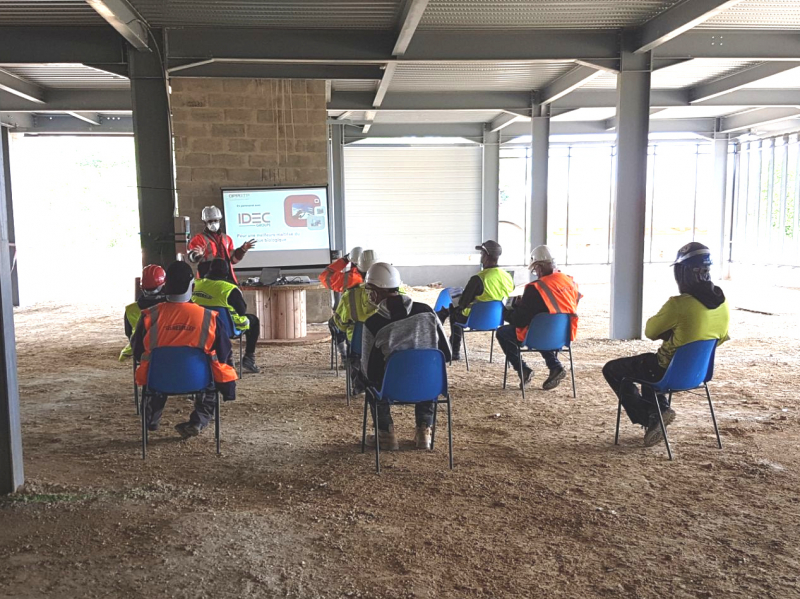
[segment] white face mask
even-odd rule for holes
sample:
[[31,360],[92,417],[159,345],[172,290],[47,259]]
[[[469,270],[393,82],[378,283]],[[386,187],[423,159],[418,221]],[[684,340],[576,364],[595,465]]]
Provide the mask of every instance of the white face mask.
[[219,221],[210,221],[206,223],[207,228],[212,232],[217,232],[219,229],[220,225]]

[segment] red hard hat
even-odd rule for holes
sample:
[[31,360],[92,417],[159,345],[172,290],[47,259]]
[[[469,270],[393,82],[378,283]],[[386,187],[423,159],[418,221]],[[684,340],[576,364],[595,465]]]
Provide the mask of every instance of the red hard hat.
[[144,290],[151,291],[161,287],[165,281],[165,271],[161,266],[152,264],[144,267],[142,274],[141,285]]

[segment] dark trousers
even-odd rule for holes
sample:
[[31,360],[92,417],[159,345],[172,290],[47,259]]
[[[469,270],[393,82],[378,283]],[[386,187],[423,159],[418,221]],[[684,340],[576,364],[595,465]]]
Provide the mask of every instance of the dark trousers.
[[[500,346],[512,367],[518,372],[521,359],[519,349],[519,343],[516,336],[516,328],[512,325],[504,325],[497,330],[496,337]],[[558,357],[558,351],[542,351],[539,352],[544,359],[546,366],[551,370],[562,367]],[[531,370],[522,359],[523,371]]]
[[[213,417],[216,406],[216,397],[213,389],[209,389],[196,395],[194,410],[190,415],[189,422],[194,425],[198,425],[201,429],[206,427]],[[147,418],[148,426],[152,427],[160,421],[168,396],[160,393],[149,394],[149,400],[147,406]]]
[[334,322],[333,318],[330,318],[328,322],[329,330],[337,345],[340,343],[347,341],[346,334],[345,332],[338,329]]
[[[652,382],[658,382],[663,376],[666,370],[659,365],[656,354],[649,353],[613,360],[605,364],[602,371],[605,378],[620,400],[628,416],[633,424],[648,426],[650,415],[656,413],[655,394],[650,388],[645,387],[646,391],[643,397],[638,386],[630,381],[622,381],[626,378],[632,378]],[[668,397],[658,393],[657,398],[662,411],[669,408]]]
[[453,355],[460,355],[461,347],[464,333],[464,329],[460,326],[456,326],[456,323],[463,324],[467,323],[468,317],[463,315],[459,312],[455,311],[451,311],[449,316],[450,328],[451,332],[450,339],[452,351]]
[[253,355],[256,349],[256,345],[260,335],[260,321],[254,314],[245,314],[249,321],[249,328],[244,332],[245,340],[245,355]]
[[[377,404],[378,429],[382,431],[388,431],[393,422],[390,411],[390,407],[388,403],[384,401],[377,401],[372,388],[367,387],[366,392],[371,409],[374,409]],[[424,402],[414,404],[415,410],[416,427],[424,426],[428,427],[432,426],[434,410],[434,402]]]

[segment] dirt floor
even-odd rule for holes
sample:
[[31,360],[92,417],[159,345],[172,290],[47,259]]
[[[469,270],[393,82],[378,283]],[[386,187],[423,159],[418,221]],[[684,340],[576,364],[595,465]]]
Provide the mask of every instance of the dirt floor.
[[[800,458],[796,380],[800,358],[800,288],[769,288],[746,281],[724,284],[732,308],[731,341],[719,350],[713,393],[725,449],[717,450],[705,398],[683,395],[675,401],[678,418],[670,428],[676,460],[668,462],[664,447],[642,448],[642,430],[623,421],[620,447],[612,444],[617,401],[602,379],[601,366],[609,359],[653,349],[649,341],[607,341],[609,286],[588,272],[575,273],[584,293],[580,338],[574,345],[578,398],[573,400],[567,383],[548,393],[540,389],[544,366],[535,358],[534,386],[524,402],[517,388],[501,389],[503,361],[488,362],[488,334],[470,335],[471,373],[459,362],[448,371],[454,402],[455,470],[448,470],[444,425],[434,453],[413,450],[413,417],[409,408],[394,412],[402,451],[382,454],[383,474],[375,475],[373,454],[359,454],[361,403],[345,406],[344,379],[328,370],[329,344],[258,350],[261,375],[245,375],[237,401],[223,405],[223,454],[215,456],[212,432],[181,442],[172,427],[186,418],[191,406],[183,397],[169,400],[161,431],[153,434],[146,463],[139,455],[139,422],[133,412],[130,365],[116,362],[122,344],[122,307],[37,306],[16,312],[26,477],[24,493],[0,500],[0,597],[329,597],[638,597],[800,597]],[[668,274],[662,284],[648,283],[645,312],[650,315],[674,289]],[[415,299],[433,302],[436,291],[414,290]]]

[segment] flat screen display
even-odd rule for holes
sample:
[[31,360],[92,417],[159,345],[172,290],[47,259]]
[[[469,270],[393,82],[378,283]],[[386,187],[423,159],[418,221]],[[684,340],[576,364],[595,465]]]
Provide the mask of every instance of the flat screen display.
[[239,268],[259,268],[275,266],[310,266],[326,264],[330,261],[330,244],[327,187],[223,189],[224,227],[236,247],[251,239],[255,239],[257,243],[235,267]]

